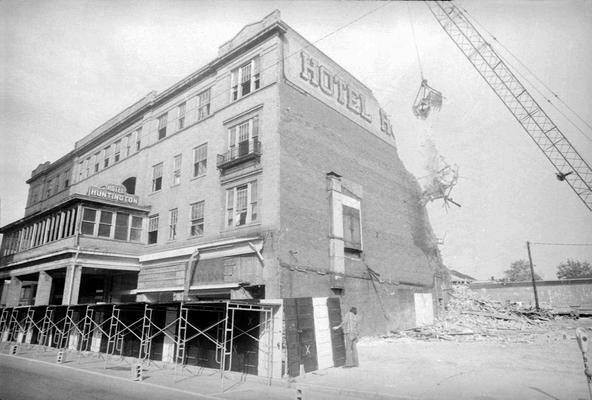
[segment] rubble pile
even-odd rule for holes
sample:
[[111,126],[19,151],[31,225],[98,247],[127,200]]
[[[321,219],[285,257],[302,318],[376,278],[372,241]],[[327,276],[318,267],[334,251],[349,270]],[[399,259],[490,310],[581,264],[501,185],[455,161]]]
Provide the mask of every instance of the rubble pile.
[[396,332],[390,337],[409,337],[424,340],[453,340],[464,341],[487,340],[510,342],[531,342],[535,340],[535,336],[542,334],[549,340],[550,323],[555,317],[547,310],[521,307],[517,304],[504,304],[483,298],[464,286],[457,286],[450,293],[450,300],[446,308],[436,320],[433,325]]

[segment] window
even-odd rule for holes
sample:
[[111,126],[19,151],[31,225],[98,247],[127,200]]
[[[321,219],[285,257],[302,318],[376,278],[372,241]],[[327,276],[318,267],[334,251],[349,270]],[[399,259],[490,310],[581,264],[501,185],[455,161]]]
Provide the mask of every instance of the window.
[[113,149],[112,146],[107,146],[104,150],[104,168],[107,168],[109,165],[110,161],[110,157]]
[[178,124],[177,129],[180,130],[184,128],[185,126],[185,115],[186,103],[184,102],[178,106]]
[[129,177],[122,182],[122,184],[125,188],[127,193],[132,195],[135,194],[136,181],[136,177]]
[[111,235],[111,229],[113,217],[113,212],[103,210],[100,214],[100,219],[98,232],[98,236],[101,237],[110,237]]
[[360,211],[361,210],[344,205],[342,206],[343,222],[343,227],[344,247],[349,250],[362,251],[361,232]]
[[132,134],[128,134],[127,136],[126,134],[126,141],[125,139],[126,146],[125,155],[126,157],[130,156],[131,152],[132,140]]
[[118,162],[120,159],[121,144],[121,140],[119,140],[114,143],[114,163]]
[[229,141],[230,159],[234,159],[253,152],[255,148],[255,143],[258,141],[259,125],[257,116],[252,118],[239,124],[232,126],[229,130]]
[[178,213],[178,209],[176,208],[169,211],[169,240],[173,240],[176,239],[177,227]]
[[165,113],[165,114],[159,117],[158,120],[158,140],[160,140],[166,137],[167,125],[167,113]]
[[64,173],[64,189],[68,188],[69,187],[70,171],[71,170],[66,170]]
[[96,174],[99,170],[100,166],[101,152],[96,152],[94,156],[94,171]]
[[198,120],[202,120],[210,114],[210,89],[208,89],[198,94]]
[[160,163],[152,167],[154,168],[153,169],[152,190],[154,192],[161,190],[162,186],[163,164],[164,163]]
[[157,243],[158,232],[159,216],[160,215],[155,215],[150,217],[149,217],[148,238],[148,244],[152,244]]
[[136,151],[139,151],[141,148],[141,139],[142,127],[138,128],[135,134],[136,140]]
[[204,200],[196,203],[191,204],[191,221],[190,236],[199,236],[203,235],[204,229]]
[[114,238],[118,240],[127,240],[128,238],[129,223],[130,215],[129,213],[125,213],[117,212],[116,217]]
[[32,203],[30,204],[34,204],[38,202],[38,188],[36,187],[34,189],[33,187],[32,199]]
[[85,178],[84,173],[86,171],[85,162],[87,160],[79,162],[79,174],[78,181],[80,181],[84,179]]
[[83,174],[83,178],[86,178],[91,175],[91,171],[94,167],[94,156],[91,156],[84,160],[83,169],[84,169]]
[[84,208],[83,212],[81,228],[81,234],[94,235],[95,222],[96,220],[97,210],[86,208]]
[[174,164],[172,180],[172,185],[175,186],[180,184],[181,174],[182,156],[183,155],[179,154],[174,157]]
[[81,233],[86,235],[90,235],[119,240],[138,242],[141,241],[143,219],[142,217],[123,212],[115,212],[104,210],[98,210],[84,207],[82,216]]
[[226,219],[227,227],[239,226],[254,222],[258,220],[257,195],[257,181],[253,181],[230,189],[226,190]]
[[247,63],[231,72],[231,99],[234,101],[250,93],[255,90],[259,89],[260,85],[259,62],[259,57],[256,57]]
[[48,179],[46,183],[46,198],[47,198],[51,197],[52,193],[53,185],[53,181],[52,179]]
[[132,216],[131,226],[130,231],[130,241],[138,242],[142,240],[141,239],[142,225],[143,221],[142,217],[136,216]]
[[62,178],[63,179],[61,174],[58,174],[55,179],[55,193],[57,193],[61,191],[62,182]]
[[206,143],[194,148],[193,153],[194,165],[193,176],[195,177],[200,176],[205,174],[207,169],[207,143]]

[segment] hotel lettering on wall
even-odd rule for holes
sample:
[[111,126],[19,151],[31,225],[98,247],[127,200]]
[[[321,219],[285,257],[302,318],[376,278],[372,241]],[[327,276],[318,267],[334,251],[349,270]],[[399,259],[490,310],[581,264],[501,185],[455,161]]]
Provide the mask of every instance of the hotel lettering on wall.
[[[314,87],[321,91],[326,95],[335,99],[351,112],[358,115],[364,120],[371,124],[373,117],[368,108],[368,103],[366,97],[340,76],[335,74],[316,59],[311,56],[304,51],[300,51],[301,67],[300,77]],[[392,126],[385,111],[379,108],[379,116],[380,128],[382,132],[389,136],[393,136]]]
[[128,194],[124,186],[110,184],[100,187],[93,186],[89,187],[87,194],[88,196],[97,197],[102,199],[114,201],[130,205],[139,205],[139,200],[138,196]]

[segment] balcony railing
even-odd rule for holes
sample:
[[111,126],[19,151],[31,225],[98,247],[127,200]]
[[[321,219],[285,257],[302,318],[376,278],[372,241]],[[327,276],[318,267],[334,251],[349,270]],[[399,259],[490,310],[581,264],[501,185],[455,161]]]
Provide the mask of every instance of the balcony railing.
[[226,153],[217,155],[217,169],[226,169],[249,160],[259,158],[261,155],[261,144],[257,138],[250,140],[241,142],[227,151]]

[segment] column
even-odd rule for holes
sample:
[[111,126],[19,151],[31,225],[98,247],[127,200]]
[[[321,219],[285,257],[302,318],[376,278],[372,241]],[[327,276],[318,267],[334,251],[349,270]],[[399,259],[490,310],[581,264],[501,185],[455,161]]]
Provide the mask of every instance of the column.
[[72,264],[67,267],[67,270],[64,287],[62,305],[73,305],[78,303],[78,299],[79,293],[82,268],[81,266]]
[[162,354],[162,361],[172,363],[175,361],[175,341],[171,339],[168,335],[175,338],[177,323],[173,324],[172,323],[177,317],[178,309],[174,308],[175,309],[167,309],[166,314],[165,322],[165,326],[171,324],[165,331],[166,335],[164,336],[164,340]]
[[49,304],[52,285],[52,277],[48,273],[44,271],[40,271],[39,274],[37,289],[35,299],[35,306],[42,305],[47,305]]
[[8,286],[7,304],[6,305],[10,307],[18,306],[19,304],[22,286],[22,282],[19,278],[15,276],[11,276],[10,283]]

